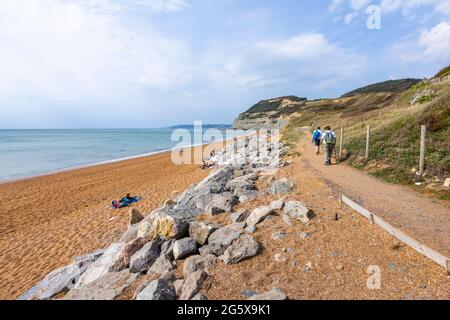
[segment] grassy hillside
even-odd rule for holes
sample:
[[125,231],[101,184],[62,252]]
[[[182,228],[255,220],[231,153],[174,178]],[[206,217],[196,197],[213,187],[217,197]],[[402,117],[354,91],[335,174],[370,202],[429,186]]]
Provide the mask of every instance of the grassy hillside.
[[387,92],[396,93],[400,93],[405,91],[409,89],[414,85],[422,81],[419,79],[403,79],[399,80],[391,80],[369,85],[365,87],[354,90],[343,95],[343,97],[349,97],[363,94],[378,93]]
[[436,74],[434,78],[440,78],[445,77],[450,75],[450,65],[445,68],[441,70]]
[[[293,116],[288,127],[284,129],[283,136],[286,142],[293,147],[298,140],[301,127],[310,127],[331,125],[339,135],[340,127],[345,126],[344,160],[349,164],[359,169],[365,170],[371,174],[391,182],[410,185],[424,192],[428,192],[442,199],[450,200],[450,191],[442,187],[444,179],[450,176],[450,82],[433,83],[425,81],[416,84],[404,92],[366,93],[354,96],[323,100],[310,101]],[[427,125],[426,154],[426,164],[425,173],[422,179],[417,176],[420,148],[420,128],[422,124]],[[366,129],[367,124],[371,126],[371,137],[370,160],[364,160]],[[413,185],[417,180],[423,180],[423,185],[419,187]]]

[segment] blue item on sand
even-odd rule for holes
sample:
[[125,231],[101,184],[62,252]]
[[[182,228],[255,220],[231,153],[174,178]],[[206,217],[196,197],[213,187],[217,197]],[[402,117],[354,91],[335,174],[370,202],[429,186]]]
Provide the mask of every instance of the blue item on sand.
[[130,204],[138,202],[143,199],[141,198],[143,197],[134,197],[126,196],[119,201],[115,200],[112,203],[112,207],[116,209],[122,208],[124,207],[128,207]]

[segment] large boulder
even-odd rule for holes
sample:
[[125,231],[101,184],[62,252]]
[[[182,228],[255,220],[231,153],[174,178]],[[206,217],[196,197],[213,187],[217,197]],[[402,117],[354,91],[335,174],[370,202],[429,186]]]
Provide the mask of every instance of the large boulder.
[[260,244],[254,240],[253,236],[246,234],[241,236],[235,241],[233,243],[225,252],[223,258],[224,263],[228,265],[229,264],[235,264],[241,261],[257,255],[260,249]]
[[130,262],[130,271],[133,273],[142,273],[148,271],[158,258],[160,254],[159,241],[155,240],[148,243],[144,246],[131,257]]
[[174,243],[173,249],[174,259],[177,260],[182,259],[188,256],[197,252],[197,246],[196,241],[191,238],[186,238],[178,240]]
[[123,250],[124,264],[129,267],[130,260],[133,255],[138,251],[147,243],[148,243],[148,239],[147,239],[143,237],[140,237],[126,244]]
[[208,240],[209,245],[218,246],[224,250],[228,248],[237,238],[244,233],[245,223],[234,223],[236,224],[231,224],[217,230],[211,234]]
[[153,221],[153,226],[152,231],[149,235],[150,239],[154,239],[159,236],[164,239],[169,239],[173,238],[176,239],[180,239],[186,236],[188,232],[189,227],[189,223],[184,220],[174,217],[170,215],[162,214],[164,215],[157,215]]
[[140,222],[144,219],[144,217],[136,208],[132,208],[130,211],[129,216],[129,225],[134,225]]
[[160,250],[161,250],[161,254],[165,254],[169,256],[172,260],[174,258],[173,253],[173,244],[174,244],[176,240],[175,239],[171,239],[166,241],[161,245]]
[[150,268],[148,271],[148,274],[153,274],[160,275],[160,276],[169,271],[173,270],[174,266],[173,265],[172,260],[169,255],[165,254],[161,254],[155,262]]
[[249,214],[249,211],[246,209],[242,209],[238,211],[233,213],[230,215],[230,219],[232,223],[237,223],[244,222],[247,218]]
[[203,287],[208,279],[208,274],[204,271],[198,271],[188,275],[185,279],[182,286],[180,290],[180,300],[189,300],[197,294]]
[[209,256],[207,255],[221,256],[225,252],[226,248],[219,244],[207,244],[209,245],[205,245],[199,248],[199,252],[201,256]]
[[275,211],[269,207],[271,206],[265,206],[257,208],[249,215],[249,216],[246,221],[247,225],[251,226],[255,226],[259,223],[263,221],[266,217],[274,212]]
[[119,295],[132,283],[136,280],[137,275],[131,273],[126,269],[119,272],[115,272],[107,273],[94,281],[82,287],[71,289],[64,298],[64,300],[114,300]]
[[140,222],[139,224],[131,225],[130,225],[126,231],[122,236],[119,241],[120,242],[127,243],[131,241],[132,241],[138,237],[138,231],[140,226]]
[[197,199],[197,208],[201,209],[206,213],[211,215],[215,215],[220,214],[226,212],[231,212],[233,208],[238,202],[238,198],[229,192],[225,192],[220,194],[215,194],[211,193],[199,195]]
[[310,221],[308,215],[310,210],[307,208],[305,204],[299,201],[288,201],[284,209],[284,213],[291,218],[297,220],[301,221],[303,223],[307,223]]
[[176,294],[175,289],[173,283],[162,279],[158,279],[151,282],[144,288],[140,292],[137,296],[135,300],[176,300]]
[[271,186],[270,187],[270,193],[275,196],[288,193],[294,188],[294,184],[289,179],[285,178],[282,179],[274,182],[273,182]]
[[279,210],[283,209],[285,202],[284,204],[284,200],[276,200],[271,203],[269,207],[273,210]]
[[203,245],[206,244],[209,237],[212,232],[216,231],[216,230],[220,227],[214,224],[203,222],[191,222],[190,225],[189,229],[189,233],[190,237],[196,241],[199,245]]
[[256,190],[250,190],[247,189],[243,190],[235,191],[235,194],[238,198],[240,203],[246,203],[253,200],[261,197],[265,195],[264,192],[263,192]]
[[225,185],[233,178],[234,174],[234,170],[233,166],[223,166],[218,170],[207,177],[197,185],[190,188],[177,199],[177,204],[174,209],[182,208],[184,210],[189,210],[193,215],[202,213],[202,210],[197,207],[197,201],[200,196],[204,195],[213,194],[217,194],[221,192],[225,191]]
[[253,296],[247,300],[256,300],[260,301],[269,300],[287,300],[288,298],[286,294],[280,289],[279,288],[275,288],[270,291],[260,294]]
[[88,267],[91,264],[99,258],[104,253],[104,249],[84,256],[75,258],[73,263],[67,266],[57,269],[48,274],[45,278],[23,294],[16,299],[19,300],[43,300],[50,299],[54,296],[63,291],[72,288],[77,282],[81,275]]
[[209,255],[207,256],[196,255],[188,257],[184,262],[183,271],[183,273],[185,277],[192,273],[200,270],[207,271],[211,267],[213,263],[216,258],[213,256]]
[[84,286],[96,280],[106,274],[110,272],[118,272],[124,269],[125,267],[124,263],[123,250],[126,244],[121,242],[113,244],[105,251],[101,257],[91,264],[81,276],[75,287],[75,288]]

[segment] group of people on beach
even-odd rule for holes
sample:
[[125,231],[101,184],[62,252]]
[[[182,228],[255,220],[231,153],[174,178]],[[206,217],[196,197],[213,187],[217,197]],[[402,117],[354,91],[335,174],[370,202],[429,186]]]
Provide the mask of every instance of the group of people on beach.
[[314,143],[316,150],[316,154],[319,155],[320,153],[320,147],[323,146],[324,151],[324,155],[325,165],[328,166],[332,165],[331,160],[333,153],[335,149],[336,141],[336,133],[332,130],[330,126],[326,126],[323,131],[320,126],[314,130],[312,138],[312,142]]

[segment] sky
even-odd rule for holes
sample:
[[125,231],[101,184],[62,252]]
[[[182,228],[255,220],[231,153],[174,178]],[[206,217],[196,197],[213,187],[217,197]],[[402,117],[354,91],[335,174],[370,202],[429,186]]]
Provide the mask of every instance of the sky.
[[198,119],[206,123],[231,123],[236,116],[260,100],[285,95],[294,95],[311,99],[339,96],[350,90],[375,82],[408,77],[431,77],[441,68],[450,64],[450,0],[320,0],[308,1],[286,0],[12,0],[0,0],[0,129],[11,128],[149,128],[192,123]]

